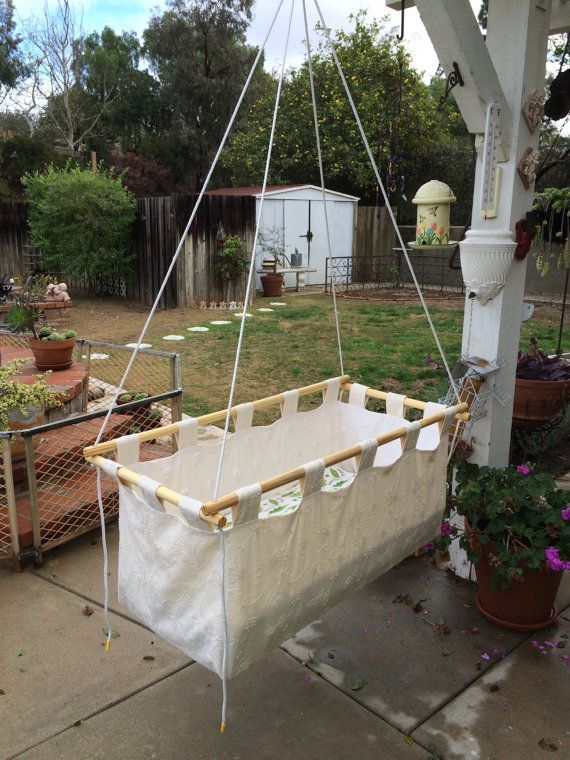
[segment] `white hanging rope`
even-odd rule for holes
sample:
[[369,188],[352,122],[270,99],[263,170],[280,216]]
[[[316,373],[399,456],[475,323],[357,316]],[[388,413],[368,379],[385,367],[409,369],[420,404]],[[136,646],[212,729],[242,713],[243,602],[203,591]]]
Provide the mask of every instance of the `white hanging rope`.
[[325,221],[327,243],[329,259],[331,263],[331,283],[338,349],[340,366],[340,374],[344,376],[344,367],[336,293],[336,288],[333,268],[332,265],[332,252],[328,212],[325,187],[321,145],[313,71],[312,55],[309,30],[306,7],[306,0],[302,0],[306,43],[306,47],[309,75],[316,143],[318,158],[320,180]]
[[[215,500],[218,496],[228,435],[240,359],[249,301],[252,288],[256,262],[256,254],[263,209],[265,198],[281,93],[285,70],[286,60],[290,37],[295,0],[291,0],[287,32],[271,127],[260,201],[253,244],[240,327],[228,402],[227,411],[216,477],[213,499]],[[222,703],[221,732],[225,732],[227,704],[227,680],[228,628],[226,602],[225,575],[225,552],[224,533],[223,529],[219,527],[220,545],[220,584],[221,606],[223,620],[224,636],[222,666]]]
[[[99,443],[108,424],[119,396],[124,390],[125,383],[163,294],[171,274],[175,266],[199,207],[209,185],[212,176],[247,92],[284,1],[280,0],[263,42],[258,51],[215,156],[204,183],[163,280],[119,385],[104,419],[96,439],[95,444]],[[108,557],[101,490],[101,473],[98,467],[97,478],[98,501],[104,560],[104,613],[108,630],[106,649],[109,650],[111,639],[111,629],[109,623],[108,601],[109,597],[107,568],[108,564]]]
[[242,345],[246,322],[246,316],[253,280],[257,247],[271,159],[277,119],[285,70],[295,0],[291,1],[287,34],[278,84],[269,141],[259,207],[258,212],[252,252],[240,325],[240,329],[233,371],[223,435],[213,497],[214,501],[218,496],[225,452],[231,417],[231,411],[234,397]]
[[319,5],[318,0],[314,1],[327,42],[346,93],[364,145],[373,169],[377,182],[379,186],[397,238],[403,253],[435,341],[450,382],[458,401],[461,400],[453,377],[438,336],[409,257],[388,198],[373,154],[370,147],[368,140],[339,60],[332,39]]

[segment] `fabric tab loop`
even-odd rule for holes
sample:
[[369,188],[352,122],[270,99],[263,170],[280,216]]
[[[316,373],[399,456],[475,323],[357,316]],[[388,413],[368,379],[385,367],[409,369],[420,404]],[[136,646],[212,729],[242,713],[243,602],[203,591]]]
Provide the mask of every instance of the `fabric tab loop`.
[[235,431],[238,432],[238,431],[252,426],[254,410],[253,403],[249,402],[235,406],[234,423]]
[[358,383],[354,383],[350,389],[348,402],[352,405],[356,406],[360,408],[365,408],[367,401],[366,395],[368,390],[368,387]]
[[129,435],[116,438],[117,460],[121,465],[126,466],[139,462],[140,454],[140,439],[138,435]]

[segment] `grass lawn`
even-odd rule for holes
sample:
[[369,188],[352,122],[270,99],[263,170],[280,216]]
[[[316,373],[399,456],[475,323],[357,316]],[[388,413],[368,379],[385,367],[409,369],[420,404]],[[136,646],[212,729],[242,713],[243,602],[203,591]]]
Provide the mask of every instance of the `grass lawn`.
[[[316,294],[280,297],[288,306],[275,307],[272,313],[257,312],[258,307],[268,308],[269,304],[260,297],[249,310],[254,316],[247,321],[239,373],[236,403],[251,400],[340,374],[331,298]],[[345,371],[355,380],[380,389],[403,392],[412,397],[435,400],[443,394],[447,386],[444,370],[426,364],[427,353],[438,361],[437,349],[420,305],[384,302],[369,302],[339,299],[340,318]],[[226,407],[237,342],[240,320],[228,312],[176,309],[157,313],[146,339],[155,349],[178,352],[181,357],[184,392],[183,408],[188,414],[197,415]],[[73,326],[81,337],[123,343],[137,340],[148,309],[116,300],[102,299],[77,299],[79,308],[72,310]],[[435,305],[429,310],[451,365],[460,354],[464,302],[458,299],[443,305]],[[548,307],[539,307],[531,321],[524,323],[521,345],[526,347],[529,335],[535,335],[543,348],[551,352],[556,346],[560,310]],[[168,334],[184,335],[184,341],[172,342],[162,340]],[[208,332],[189,332],[186,328],[199,325],[210,327]],[[210,320],[231,319],[230,325],[213,326]],[[566,349],[570,348],[570,328],[566,328],[564,337]]]

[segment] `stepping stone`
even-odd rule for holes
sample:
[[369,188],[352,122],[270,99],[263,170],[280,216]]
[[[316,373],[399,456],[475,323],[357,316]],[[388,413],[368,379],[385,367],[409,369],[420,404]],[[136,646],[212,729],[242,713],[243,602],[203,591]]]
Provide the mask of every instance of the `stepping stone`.
[[270,306],[287,306],[288,304],[284,302],[270,302]]
[[170,341],[177,341],[184,340],[184,336],[180,335],[167,335],[162,338],[163,340]]
[[[233,315],[235,317],[241,319],[242,315],[242,312],[240,312]],[[252,317],[255,316],[250,313],[246,313],[246,317]]]
[[108,359],[110,355],[103,353],[91,353],[90,358],[90,359],[95,360],[101,360]]
[[274,310],[275,309],[267,308],[258,308],[257,310],[258,312],[262,312],[266,313],[269,312],[273,312]]
[[187,328],[188,331],[193,332],[204,332],[209,331],[209,328],[204,326],[193,326],[195,327],[191,327]]
[[[152,344],[146,343],[142,343],[139,345],[139,349],[144,349],[153,347],[152,346]],[[125,347],[132,348],[134,348],[133,349],[137,347],[137,343],[129,343],[125,344]]]
[[229,320],[215,320],[210,322],[211,325],[224,325],[231,324],[231,321]]

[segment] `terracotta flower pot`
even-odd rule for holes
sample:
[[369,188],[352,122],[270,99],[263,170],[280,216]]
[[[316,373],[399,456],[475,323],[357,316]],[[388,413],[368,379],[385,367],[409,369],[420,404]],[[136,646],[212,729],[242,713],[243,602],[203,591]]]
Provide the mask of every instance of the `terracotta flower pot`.
[[34,356],[34,362],[36,367],[41,370],[63,370],[69,368],[73,362],[73,352],[75,345],[75,337],[63,340],[55,341],[44,341],[33,338],[29,338],[29,344]]
[[284,278],[283,274],[268,273],[261,276],[261,281],[263,289],[263,295],[266,297],[276,297],[282,295],[282,291]]
[[[554,624],[558,614],[554,602],[564,573],[551,571],[545,565],[536,570],[527,570],[522,562],[520,566],[524,571],[520,579],[513,580],[507,589],[493,588],[491,580],[494,570],[491,560],[494,544],[477,545],[476,539],[472,535],[472,541],[480,553],[480,559],[475,565],[478,587],[477,605],[480,612],[489,620],[499,626],[510,630],[527,631],[536,631]],[[470,526],[466,520],[466,532],[470,534]]]
[[544,425],[557,415],[563,411],[565,403],[570,397],[570,381],[552,381],[530,380],[516,378],[513,411],[513,427],[520,429],[528,429]]

